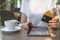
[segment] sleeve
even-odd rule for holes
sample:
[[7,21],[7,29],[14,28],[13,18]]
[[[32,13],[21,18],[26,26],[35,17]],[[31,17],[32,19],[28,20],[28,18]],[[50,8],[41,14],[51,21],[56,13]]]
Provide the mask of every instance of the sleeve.
[[26,0],[22,0],[20,12],[26,13]]
[[50,0],[49,4],[48,9],[51,9],[56,8],[56,3],[54,3],[54,0]]

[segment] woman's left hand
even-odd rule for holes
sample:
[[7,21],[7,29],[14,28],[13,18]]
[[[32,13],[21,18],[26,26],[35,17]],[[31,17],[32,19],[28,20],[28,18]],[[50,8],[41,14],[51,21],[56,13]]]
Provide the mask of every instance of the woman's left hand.
[[53,19],[49,21],[49,26],[54,27],[52,28],[57,28],[59,25],[59,18],[53,18]]

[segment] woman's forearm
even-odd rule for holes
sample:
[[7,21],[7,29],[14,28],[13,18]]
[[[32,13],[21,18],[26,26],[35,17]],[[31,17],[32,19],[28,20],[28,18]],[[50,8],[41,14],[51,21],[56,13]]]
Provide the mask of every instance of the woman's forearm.
[[25,14],[23,13],[22,12],[21,19],[21,23],[23,23],[27,22],[27,18]]

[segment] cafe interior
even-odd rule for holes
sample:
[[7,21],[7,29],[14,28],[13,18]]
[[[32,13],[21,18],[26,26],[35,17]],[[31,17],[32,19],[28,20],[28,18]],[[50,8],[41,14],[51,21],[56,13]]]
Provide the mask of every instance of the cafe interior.
[[[47,27],[35,27],[31,28],[31,23],[28,24],[29,28],[28,26],[29,30],[25,30],[23,26],[21,25],[25,23],[20,22],[22,21],[20,20],[23,19],[23,20],[26,19],[22,17],[22,12],[20,12],[22,3],[23,0],[0,0],[0,40],[60,40],[60,27],[56,28],[55,29],[49,26]],[[60,13],[60,0],[53,0],[56,5],[55,4],[56,9],[54,9],[55,13],[54,11],[55,15],[49,14],[52,12],[47,11],[49,12],[45,12],[48,14],[45,14],[43,18],[47,16],[45,15],[47,15],[53,18],[53,17],[58,16],[59,19]],[[44,21],[48,23],[47,21],[51,19],[52,18],[47,17],[46,19],[41,19]],[[29,0],[24,0],[27,1]],[[52,33],[53,31],[53,35]],[[39,0],[37,0],[37,1],[38,1]],[[43,24],[42,23],[42,25],[43,25]],[[27,25],[25,25],[25,26],[26,26]]]

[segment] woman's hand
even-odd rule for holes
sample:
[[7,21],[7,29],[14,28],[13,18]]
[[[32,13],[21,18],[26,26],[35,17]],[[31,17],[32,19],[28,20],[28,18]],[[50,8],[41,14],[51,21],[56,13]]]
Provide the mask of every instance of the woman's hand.
[[28,31],[30,26],[32,29],[33,27],[37,27],[31,23],[23,23],[22,25],[24,29]]
[[57,28],[59,25],[59,18],[53,18],[53,19],[49,21],[49,26],[54,27],[52,28]]

